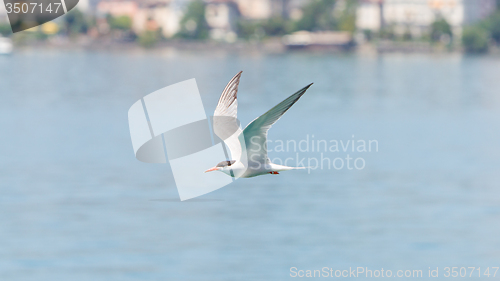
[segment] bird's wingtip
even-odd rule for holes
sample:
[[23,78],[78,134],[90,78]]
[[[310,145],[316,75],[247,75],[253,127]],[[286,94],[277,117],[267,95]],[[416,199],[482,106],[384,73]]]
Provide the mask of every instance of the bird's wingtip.
[[302,89],[305,90],[306,90],[311,87],[314,83],[311,83],[309,84]]

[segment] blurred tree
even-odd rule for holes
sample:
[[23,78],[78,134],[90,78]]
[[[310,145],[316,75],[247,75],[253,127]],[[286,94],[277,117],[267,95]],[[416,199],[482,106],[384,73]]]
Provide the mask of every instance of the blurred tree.
[[157,44],[161,38],[160,31],[146,31],[139,35],[138,40],[139,44],[142,46],[146,48],[150,48]]
[[489,39],[488,32],[484,28],[477,26],[472,26],[464,29],[462,36],[462,43],[466,52],[469,53],[484,53],[488,51],[488,47]]
[[128,16],[124,15],[116,17],[114,17],[110,15],[107,16],[107,21],[111,29],[118,30],[127,31],[131,30],[132,24],[132,19]]
[[280,36],[290,32],[291,28],[289,26],[288,22],[280,16],[276,16],[270,18],[262,23],[262,28],[267,36]]
[[207,39],[209,35],[209,28],[205,18],[205,5],[203,1],[199,0],[194,0],[189,3],[185,14],[180,23],[181,24],[181,28],[177,36],[178,37],[190,39]]
[[488,24],[488,28],[490,31],[492,39],[494,39],[497,44],[500,44],[500,11],[498,11],[491,16]]
[[12,31],[11,26],[7,23],[3,23],[1,24],[0,25],[0,34],[3,36],[8,36],[12,35]]
[[432,41],[436,42],[440,41],[443,35],[448,36],[451,38],[453,34],[452,35],[452,31],[451,27],[447,21],[443,18],[440,18],[436,20],[431,24],[431,32],[430,36]]
[[261,28],[259,24],[253,21],[245,20],[239,20],[237,23],[237,31],[238,37],[246,39],[250,39],[250,38],[258,36],[258,29]]
[[265,36],[281,36],[290,33],[293,29],[291,21],[287,20],[280,16],[275,16],[265,20],[261,21],[241,20],[238,22],[237,29],[238,36],[241,38],[248,39],[252,38],[256,39],[260,39]]
[[413,38],[413,36],[409,27],[408,26],[405,30],[404,34],[403,35],[403,40],[406,41],[411,41]]
[[46,40],[49,36],[49,35],[43,32],[39,29],[36,29],[38,30],[33,33],[34,38],[41,41]]
[[335,0],[310,0],[303,8],[303,13],[302,17],[295,24],[295,30],[306,30],[310,31],[321,30],[333,30],[337,29],[337,22],[333,15]]
[[114,40],[117,40],[123,42],[131,42],[136,41],[137,37],[136,33],[132,29],[132,20],[129,16],[125,15],[113,17],[113,16],[109,14],[105,17],[108,24]]
[[345,5],[345,7],[340,15],[338,20],[339,30],[343,31],[347,31],[353,33],[356,29],[356,12],[358,5],[358,4],[357,0],[346,0]]
[[65,33],[70,36],[75,35],[81,33],[86,33],[88,29],[89,25],[89,24],[85,16],[82,12],[77,9],[74,9],[69,12],[63,17],[64,21],[64,25]]
[[354,14],[350,14],[348,15],[342,16],[339,21],[339,30],[343,31],[347,31],[353,33],[356,29],[356,18]]
[[384,39],[393,40],[396,38],[396,35],[394,31],[394,26],[392,25],[385,25],[379,32],[379,34],[380,38]]
[[368,29],[365,29],[362,31],[364,36],[367,41],[371,41],[373,38],[373,31]]

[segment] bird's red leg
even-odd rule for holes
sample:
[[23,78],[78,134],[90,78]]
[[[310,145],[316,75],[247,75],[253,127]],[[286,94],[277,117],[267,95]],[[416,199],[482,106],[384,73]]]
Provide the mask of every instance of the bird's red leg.
[[274,171],[273,171],[268,173],[272,174],[276,174],[274,175],[279,174],[278,172]]

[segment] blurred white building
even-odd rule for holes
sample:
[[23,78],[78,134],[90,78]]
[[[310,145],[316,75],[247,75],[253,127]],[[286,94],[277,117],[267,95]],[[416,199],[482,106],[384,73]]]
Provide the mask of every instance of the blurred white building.
[[231,0],[210,0],[206,2],[205,15],[207,23],[210,28],[210,34],[211,38],[217,40],[221,40],[230,42],[235,41],[237,37],[236,33],[236,29],[237,21],[239,17],[240,13],[237,3]]
[[277,16],[297,18],[301,16],[301,7],[310,0],[236,0],[237,3],[241,12],[242,17],[252,20],[260,20],[267,19],[273,16]]
[[357,12],[357,18],[356,25],[358,29],[365,30],[379,31],[382,26],[390,26],[394,28],[394,32],[398,34],[402,34],[409,31],[415,36],[419,36],[428,31],[431,24],[437,19],[441,17],[445,19],[452,27],[454,34],[460,35],[463,26],[477,21],[486,17],[495,10],[496,0],[361,0]]
[[264,19],[269,18],[272,14],[272,7],[273,5],[271,0],[237,0],[237,2],[242,14],[242,16],[248,19]]
[[90,11],[90,5],[89,0],[79,0],[78,4],[77,4],[76,8],[85,13]]
[[168,0],[142,0],[138,10],[133,19],[133,29],[139,33],[145,30],[160,28],[164,37],[170,38],[180,30],[180,21],[183,15],[181,10],[175,5],[174,1]]
[[106,1],[102,1],[97,4],[96,11],[98,16],[104,16],[108,14],[114,17],[123,16],[129,16],[132,20],[135,16],[139,8],[138,3],[134,1],[126,1],[108,0]]

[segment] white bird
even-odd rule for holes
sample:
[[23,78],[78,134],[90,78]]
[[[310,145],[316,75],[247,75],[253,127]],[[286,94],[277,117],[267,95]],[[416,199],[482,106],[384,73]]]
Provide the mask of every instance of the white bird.
[[306,91],[312,84],[312,83],[295,93],[262,115],[255,119],[242,130],[237,119],[237,97],[238,87],[242,71],[232,78],[223,91],[220,98],[214,114],[213,123],[213,129],[215,134],[222,139],[229,149],[233,160],[223,161],[204,172],[216,171],[220,171],[233,177],[244,178],[252,177],[267,174],[278,174],[278,172],[296,169],[304,169],[304,167],[290,167],[271,163],[267,153],[267,134],[272,125],[278,121],[283,115]]

